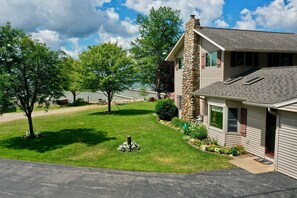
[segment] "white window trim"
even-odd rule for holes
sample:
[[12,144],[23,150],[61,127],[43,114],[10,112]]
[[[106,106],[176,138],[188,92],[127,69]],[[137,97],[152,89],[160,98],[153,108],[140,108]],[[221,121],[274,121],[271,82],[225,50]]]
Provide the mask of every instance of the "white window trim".
[[[233,135],[231,134],[236,135],[240,135],[240,127],[241,111],[241,107],[233,106],[229,107],[227,107],[227,114],[226,118],[227,116],[227,120],[226,133],[229,135]],[[229,109],[232,108],[236,108],[237,110],[237,132],[232,131],[234,132],[232,132],[228,131],[228,123],[229,125],[228,121],[229,115]]]
[[[208,117],[209,115],[208,122],[208,128],[209,128],[216,131],[224,133],[225,130],[226,132],[225,127],[226,127],[225,125],[226,105],[225,103],[209,102],[208,103]],[[210,125],[211,115],[211,111],[210,106],[215,106],[222,107],[223,109],[223,129],[221,129],[214,127]]]

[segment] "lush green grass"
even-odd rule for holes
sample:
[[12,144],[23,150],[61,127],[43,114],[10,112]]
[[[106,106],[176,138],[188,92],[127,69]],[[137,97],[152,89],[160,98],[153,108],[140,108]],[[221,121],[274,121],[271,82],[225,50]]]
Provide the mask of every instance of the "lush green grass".
[[[190,173],[208,170],[221,169],[232,167],[228,161],[228,157],[202,152],[190,146],[182,139],[182,135],[166,126],[159,124],[153,113],[155,103],[136,103],[120,106],[120,112],[114,107],[115,111],[111,114],[104,113],[105,109],[96,109],[64,115],[57,115],[35,118],[34,121],[35,131],[42,132],[42,138],[31,140],[25,140],[21,137],[28,128],[26,119],[4,123],[0,123],[0,157],[5,158],[74,165],[118,169],[161,172],[167,172]],[[133,140],[140,144],[141,150],[137,152],[127,153],[123,153],[116,150],[117,147],[126,140],[126,135],[131,135]]]

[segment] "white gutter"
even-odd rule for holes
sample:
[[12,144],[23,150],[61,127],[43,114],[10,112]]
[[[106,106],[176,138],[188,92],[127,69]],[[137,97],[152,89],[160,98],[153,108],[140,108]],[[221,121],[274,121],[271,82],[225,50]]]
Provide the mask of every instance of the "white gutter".
[[195,32],[205,39],[213,44],[223,51],[226,51],[226,49],[215,42],[197,30],[195,28],[194,31]]

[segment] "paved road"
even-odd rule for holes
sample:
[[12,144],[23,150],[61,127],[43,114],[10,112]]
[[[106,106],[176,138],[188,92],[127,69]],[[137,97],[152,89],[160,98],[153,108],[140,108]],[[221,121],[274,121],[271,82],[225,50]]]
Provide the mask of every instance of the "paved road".
[[[35,111],[32,113],[32,117],[47,116],[47,115],[62,114],[70,113],[75,112],[81,111],[89,109],[98,108],[98,109],[101,108],[105,107],[105,105],[101,106],[95,105],[85,105],[87,106],[71,107],[64,108],[58,109],[49,109],[49,111],[47,112],[40,110],[42,111]],[[20,113],[5,113],[1,116],[0,117],[0,123],[9,121],[23,119],[27,118],[23,112],[18,112]]]
[[276,172],[254,175],[238,168],[226,170],[214,171],[195,174],[167,174],[136,172],[107,170],[103,169],[87,168],[59,165],[53,165],[42,163],[35,163],[11,160],[0,159],[0,197],[6,198],[17,197],[51,197],[55,198],[62,197],[68,197],[72,198],[81,197],[138,197],[171,197],[169,198],[178,197],[297,197],[297,180],[285,176]]

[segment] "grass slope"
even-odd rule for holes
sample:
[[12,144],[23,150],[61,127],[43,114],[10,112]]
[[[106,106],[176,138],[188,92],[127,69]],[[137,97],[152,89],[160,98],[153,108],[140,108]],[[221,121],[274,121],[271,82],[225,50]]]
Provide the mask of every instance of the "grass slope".
[[[0,157],[4,158],[73,165],[106,168],[129,170],[163,172],[190,173],[218,169],[222,169],[232,167],[228,161],[228,157],[207,153],[197,150],[186,143],[182,138],[181,134],[165,126],[158,123],[156,117],[152,115],[155,103],[135,103],[121,106],[119,111],[114,107],[115,111],[111,114],[105,114],[103,109],[96,109],[63,115],[53,115],[34,119],[35,131],[41,132],[43,136],[39,139],[29,140],[23,140],[22,136],[28,127],[26,119],[4,123],[0,123]],[[117,147],[126,140],[126,135],[131,135],[133,140],[140,144],[141,149],[139,152],[123,153],[116,150]]]

